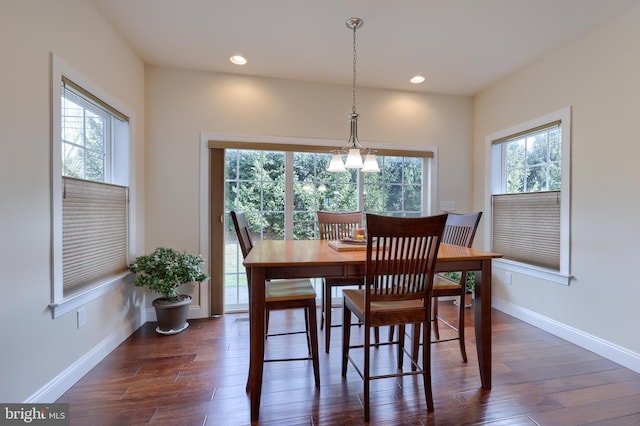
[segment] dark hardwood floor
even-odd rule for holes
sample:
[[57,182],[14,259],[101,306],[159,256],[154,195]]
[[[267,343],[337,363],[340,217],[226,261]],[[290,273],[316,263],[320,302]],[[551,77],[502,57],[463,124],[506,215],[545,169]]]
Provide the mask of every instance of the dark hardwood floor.
[[[435,411],[427,414],[423,389],[419,379],[411,378],[372,381],[371,425],[600,425],[619,426],[640,425],[640,375],[617,364],[495,310],[493,316],[493,387],[489,392],[481,389],[475,349],[472,315],[467,315],[467,344],[468,364],[462,363],[456,341],[434,345],[432,375]],[[69,390],[57,402],[70,403],[71,425],[239,425],[250,424],[249,401],[245,391],[249,353],[249,327],[247,314],[230,314],[225,317],[190,321],[190,327],[178,335],[165,336],[154,333],[155,323],[146,323]],[[311,362],[266,363],[265,367],[260,420],[260,425],[363,425],[362,380],[350,366],[346,380],[340,374],[341,329],[333,328],[331,354],[324,353],[322,331],[319,336],[320,348],[321,388],[314,387]],[[303,335],[270,338],[266,350],[271,354],[307,351]],[[272,312],[270,324],[271,331],[302,324],[302,313]],[[379,369],[396,363],[391,347],[381,347],[373,351],[372,360]],[[440,314],[455,315],[449,300],[440,303]],[[351,336],[360,334],[356,326]]]

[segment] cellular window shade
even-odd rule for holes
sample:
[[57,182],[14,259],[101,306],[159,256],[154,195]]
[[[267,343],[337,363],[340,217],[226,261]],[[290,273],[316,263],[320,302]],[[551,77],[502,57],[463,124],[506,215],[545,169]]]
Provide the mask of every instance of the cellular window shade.
[[100,280],[127,271],[128,247],[128,188],[111,184],[64,177],[63,182],[62,224],[63,240],[62,254],[63,260],[63,294],[66,296]]
[[503,254],[503,258],[555,270],[560,270],[560,191],[548,191],[546,192],[536,192],[493,195],[493,251]]

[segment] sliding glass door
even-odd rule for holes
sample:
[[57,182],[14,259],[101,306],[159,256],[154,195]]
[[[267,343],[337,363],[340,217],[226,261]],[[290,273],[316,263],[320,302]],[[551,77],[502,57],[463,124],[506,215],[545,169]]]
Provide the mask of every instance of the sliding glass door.
[[[224,275],[225,312],[246,309],[248,301],[247,282],[241,253],[229,213],[232,209],[246,212],[253,240],[268,239],[319,239],[316,214],[317,210],[334,211],[350,211],[363,210],[367,212],[399,216],[418,216],[423,215],[426,190],[424,180],[427,158],[379,156],[380,173],[365,173],[355,170],[339,173],[326,172],[332,154],[321,153],[225,149],[225,220]],[[318,284],[317,293],[321,290]]]

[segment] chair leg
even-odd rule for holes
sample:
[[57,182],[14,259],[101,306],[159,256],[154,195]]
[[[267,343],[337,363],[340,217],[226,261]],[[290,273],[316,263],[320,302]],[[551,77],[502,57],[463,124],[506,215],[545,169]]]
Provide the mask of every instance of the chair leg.
[[319,360],[318,338],[316,314],[315,299],[305,310],[307,321],[308,331],[307,336],[311,343],[310,351],[312,359],[315,382],[316,387],[320,387]]
[[438,297],[433,297],[432,300],[433,308],[432,306],[433,314],[432,313],[433,330],[435,339],[438,340],[440,339],[439,333],[438,320]]
[[[251,363],[249,363],[249,367],[248,371],[247,380],[245,388],[245,392],[248,394],[250,391],[250,384],[251,370],[251,366],[250,368]],[[249,308],[251,305],[251,291],[249,291]],[[251,324],[251,309],[249,309],[249,324]],[[251,281],[249,277],[249,286]],[[266,306],[265,309],[266,311]]]
[[332,312],[331,293],[331,285],[325,281],[323,290],[324,310],[324,321],[326,322],[325,331],[325,352],[329,354],[330,348],[331,327],[332,323],[331,312]]
[[420,342],[421,324],[419,323],[414,323],[412,326],[412,358],[414,362],[412,365],[412,371],[416,371],[416,365],[418,361],[418,358]]
[[310,317],[309,307],[308,307],[304,309],[306,333],[308,350],[309,355],[313,354],[312,353],[312,337],[311,335],[312,331],[310,323],[311,320]]
[[392,325],[390,326],[389,327],[389,333],[388,338],[389,342],[392,342],[394,337],[395,327],[396,326]]
[[400,370],[403,368],[404,353],[403,348],[404,350],[405,336],[405,325],[401,323],[398,327],[399,336],[398,339],[398,349],[397,354],[398,358],[397,365]]
[[321,303],[321,311],[320,326],[320,330],[323,330],[324,326],[324,322],[325,318],[324,319],[325,313],[325,288],[327,285],[324,279],[322,281]]
[[270,310],[266,307],[265,308],[265,339],[269,338],[268,337],[269,323],[270,314]]
[[427,411],[434,411],[431,378],[431,346],[430,333],[431,335],[430,324],[431,322],[428,318],[423,325],[423,331],[422,335],[424,344],[423,349],[422,364],[425,395],[427,406]]
[[465,343],[465,307],[464,294],[462,294],[460,298],[460,302],[458,308],[458,336],[460,349],[462,358],[464,363],[467,363],[467,359]]
[[341,372],[343,377],[346,377],[347,366],[348,362],[350,340],[351,322],[351,312],[345,305],[343,308],[343,321],[342,325],[343,331],[342,356],[342,370]]
[[[370,405],[370,343],[371,345],[370,327],[365,323],[364,348],[364,367],[363,371],[364,389],[364,421],[369,423]],[[378,329],[378,327],[375,327],[374,334]]]

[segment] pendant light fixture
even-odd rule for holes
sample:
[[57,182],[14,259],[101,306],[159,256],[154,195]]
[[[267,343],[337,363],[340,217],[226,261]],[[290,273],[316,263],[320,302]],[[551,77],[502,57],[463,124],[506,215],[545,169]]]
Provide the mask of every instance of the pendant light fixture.
[[[364,172],[379,172],[378,164],[374,154],[375,150],[365,148],[360,144],[357,134],[357,127],[358,115],[356,109],[356,64],[357,60],[356,41],[356,30],[363,25],[363,20],[355,17],[347,20],[346,25],[349,29],[353,30],[353,58],[352,109],[352,113],[348,115],[350,122],[350,135],[346,146],[334,151],[328,170],[332,172],[342,172],[349,168],[353,168],[360,169]],[[342,163],[342,154],[347,154],[346,162]],[[364,150],[366,157],[364,163],[361,155]]]

